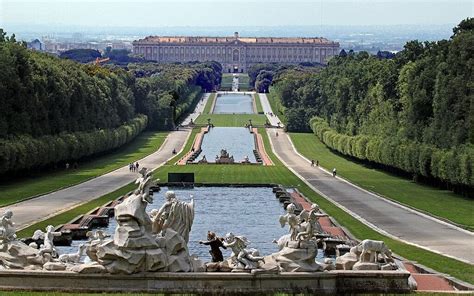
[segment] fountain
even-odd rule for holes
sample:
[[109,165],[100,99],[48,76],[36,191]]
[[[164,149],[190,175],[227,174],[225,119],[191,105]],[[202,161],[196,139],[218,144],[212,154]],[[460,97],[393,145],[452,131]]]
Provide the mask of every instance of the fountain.
[[[195,214],[193,197],[189,202],[179,200],[173,191],[168,191],[165,195],[166,200],[161,207],[147,212],[147,206],[154,202],[150,190],[152,185],[151,172],[143,167],[136,182],[138,188],[114,208],[116,225],[113,236],[99,230],[87,233],[88,240],[79,245],[76,252],[60,254],[54,245],[53,238],[61,234],[51,226],[46,227],[46,231],[39,230],[35,232],[34,239],[43,239],[41,246],[34,242],[28,245],[16,239],[12,211],[8,211],[1,217],[0,236],[0,288],[89,291],[138,291],[204,293],[228,291],[250,293],[279,291],[290,292],[298,291],[331,293],[355,291],[364,283],[364,292],[406,292],[410,290],[408,283],[408,273],[394,270],[396,266],[389,250],[383,242],[366,240],[352,247],[349,252],[337,258],[335,264],[333,260],[316,261],[320,244],[325,236],[321,237],[319,220],[326,218],[317,205],[295,205],[299,198],[293,194],[286,206],[286,213],[277,219],[282,227],[288,224],[288,233],[275,240],[278,250],[270,254],[263,254],[251,245],[251,241],[245,237],[245,229],[236,228],[237,234],[230,232],[223,237],[209,236],[208,244],[232,250],[230,257],[214,256],[212,262],[205,263],[189,252],[188,244]],[[71,279],[81,284],[71,286]],[[82,261],[85,252],[88,262]],[[237,208],[236,211],[245,211],[245,208]],[[296,208],[302,208],[297,216]],[[367,269],[378,273],[366,273]]]

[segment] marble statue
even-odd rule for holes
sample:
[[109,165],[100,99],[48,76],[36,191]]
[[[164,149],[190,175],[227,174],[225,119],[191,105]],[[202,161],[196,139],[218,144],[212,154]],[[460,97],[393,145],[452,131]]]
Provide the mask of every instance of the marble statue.
[[211,246],[211,250],[209,252],[211,256],[212,260],[212,262],[220,262],[224,261],[222,252],[221,252],[220,248],[227,249],[227,248],[223,243],[223,238],[217,236],[214,232],[208,231],[207,237],[207,241],[201,241],[198,243],[205,245]]
[[192,271],[200,266],[199,262],[189,255],[187,244],[194,217],[194,205],[193,200],[189,203],[179,201],[172,191],[166,193],[166,202],[158,211],[146,212],[147,205],[153,202],[152,192],[150,192],[152,173],[143,167],[140,171],[140,177],[135,181],[139,188],[115,207],[115,217],[117,224],[113,238],[107,239],[104,233],[98,231],[94,234],[89,234],[90,239],[87,249],[87,254],[93,262],[76,266],[70,269],[75,272],[88,273],[107,272],[115,274],[130,274],[142,272],[155,272],[159,271],[186,272]]
[[161,232],[165,233],[167,229],[171,229],[180,234],[187,243],[189,240],[189,233],[191,229],[194,218],[194,200],[192,199],[190,203],[179,201],[173,191],[169,191],[165,193],[166,201],[158,211],[153,213],[153,233],[157,234]]
[[286,209],[287,213],[285,215],[281,215],[279,221],[281,225],[281,227],[284,227],[287,223],[289,227],[290,239],[290,240],[295,241],[298,233],[299,225],[299,219],[294,213],[296,208],[294,204],[292,203],[288,205]]
[[51,255],[52,258],[56,258],[58,257],[58,253],[54,245],[54,237],[61,236],[61,232],[55,232],[54,230],[54,226],[50,225],[49,225],[45,228],[46,232],[44,232],[40,230],[36,230],[32,238],[34,240],[43,239],[44,241],[43,245],[40,248],[40,252],[39,250],[38,256],[43,256],[41,255],[47,254]]
[[360,253],[358,258],[360,262],[364,262],[377,263],[379,253],[386,260],[392,261],[391,252],[388,248],[383,241],[378,241],[366,239],[361,242],[356,246],[354,247],[353,252]]
[[88,241],[85,243],[87,256],[93,261],[97,262],[98,260],[97,254],[98,248],[98,246],[102,244],[106,238],[110,237],[110,235],[106,234],[103,230],[98,230],[94,232],[90,231],[86,233],[87,238],[88,236]]
[[[378,241],[366,239],[361,242],[357,245],[351,248],[349,252],[336,258],[336,268],[344,270],[387,270],[397,269],[390,251],[383,241]],[[379,255],[382,255],[383,262],[379,262]]]
[[12,241],[16,239],[16,230],[13,221],[12,222],[13,212],[10,210],[6,210],[3,216],[1,216],[0,221],[0,242],[6,243],[10,241]]
[[231,260],[235,265],[237,269],[252,269],[257,268],[258,262],[264,260],[264,257],[260,257],[259,252],[255,249],[246,249],[250,243],[246,237],[242,236],[236,236],[232,233],[227,233],[223,245],[231,249],[232,251]]
[[86,250],[87,246],[86,244],[82,244],[78,246],[78,249],[76,253],[65,254],[61,254],[58,259],[59,259],[60,262],[65,263],[80,263],[82,257],[83,257]]

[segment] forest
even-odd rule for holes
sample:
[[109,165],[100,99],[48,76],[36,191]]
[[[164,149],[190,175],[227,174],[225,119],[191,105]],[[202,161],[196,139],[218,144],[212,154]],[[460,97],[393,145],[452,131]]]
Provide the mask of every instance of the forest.
[[471,193],[474,186],[474,109],[473,78],[474,18],[468,18],[455,27],[451,39],[432,42],[409,41],[394,57],[372,56],[365,52],[341,54],[330,61],[327,67],[312,73],[295,69],[279,71],[273,76],[272,91],[285,108],[287,129],[291,131],[312,131],[330,148],[345,155],[412,174],[415,179],[423,178],[462,193]]
[[88,63],[84,64],[69,60],[69,56],[64,59],[44,53],[28,50],[23,42],[17,42],[14,35],[9,36],[0,28],[0,101],[0,174],[54,165],[61,162],[72,161],[114,149],[130,141],[144,130],[166,130],[173,129],[183,115],[198,102],[202,91],[210,91],[219,85],[221,77],[221,66],[215,62],[165,65],[149,63],[139,63],[117,66],[111,63],[103,66]]

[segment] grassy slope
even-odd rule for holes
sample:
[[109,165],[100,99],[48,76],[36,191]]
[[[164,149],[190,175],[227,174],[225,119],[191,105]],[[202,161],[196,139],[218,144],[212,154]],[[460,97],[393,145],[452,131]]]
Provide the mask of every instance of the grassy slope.
[[196,119],[196,123],[201,124],[207,124],[207,119],[210,118],[212,123],[216,126],[228,127],[237,126],[242,127],[249,123],[249,119],[252,119],[252,124],[257,125],[264,125],[266,121],[265,115],[253,114],[205,114],[200,116]]
[[474,203],[472,199],[464,198],[450,191],[437,189],[432,187],[418,184],[410,180],[397,176],[392,175],[382,170],[378,170],[366,167],[351,161],[330,151],[314,134],[308,134],[292,133],[291,137],[294,144],[300,153],[310,159],[319,160],[321,166],[327,169],[331,169],[336,166],[339,175],[356,184],[366,189],[380,194],[389,198],[410,206],[454,222],[459,224],[470,230],[474,230]]
[[206,104],[206,105],[203,110],[203,114],[208,114],[212,111],[211,110],[212,105],[216,98],[217,94],[215,93],[211,93]]
[[37,195],[43,194],[54,191],[77,184],[112,171],[134,161],[142,158],[154,152],[160,147],[167,135],[167,132],[144,132],[131,142],[115,152],[99,157],[83,163],[79,162],[79,169],[75,170],[72,169],[68,170],[62,169],[52,173],[48,172],[40,175],[21,179],[17,179],[8,183],[0,183],[0,189],[1,193],[0,200],[0,206],[3,206],[21,201]]
[[260,114],[261,112],[263,115],[263,108],[261,103],[259,94],[257,93],[255,93],[255,100],[257,112],[258,113]]

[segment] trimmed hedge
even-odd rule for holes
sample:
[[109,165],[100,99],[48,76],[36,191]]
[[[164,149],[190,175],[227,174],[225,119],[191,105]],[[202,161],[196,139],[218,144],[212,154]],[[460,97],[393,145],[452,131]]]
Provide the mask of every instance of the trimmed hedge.
[[362,135],[352,136],[338,133],[330,127],[324,119],[317,117],[313,117],[310,121],[310,126],[317,137],[328,147],[341,153],[358,159],[365,160],[392,167],[414,174],[438,179],[454,185],[474,186],[474,147],[471,145],[462,145],[454,149],[441,149],[428,145],[400,139],[375,137]]
[[0,139],[0,174],[10,171],[16,171],[38,167],[42,167],[48,165],[65,161],[76,160],[81,158],[117,148],[132,140],[146,128],[149,119],[144,115],[139,115],[125,124],[113,129],[101,129],[89,132],[63,133],[56,135],[51,135],[35,138],[25,135],[12,137],[8,139]]

